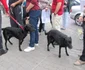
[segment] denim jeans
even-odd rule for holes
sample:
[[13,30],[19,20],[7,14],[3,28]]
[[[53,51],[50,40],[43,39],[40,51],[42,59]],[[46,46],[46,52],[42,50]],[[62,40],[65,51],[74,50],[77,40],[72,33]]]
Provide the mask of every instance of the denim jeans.
[[68,18],[69,14],[69,12],[64,12],[63,15],[62,22],[63,20],[62,24],[63,28],[66,28],[68,24],[69,18],[68,20],[69,16]]
[[29,45],[30,47],[34,47],[34,44],[37,44],[39,39],[38,34],[38,29],[37,24],[38,26],[38,19],[39,21],[41,11],[39,10],[31,10],[29,13],[29,18],[30,16],[29,21],[29,23],[33,25],[32,26],[36,29],[35,30],[34,32],[30,32],[30,41]]

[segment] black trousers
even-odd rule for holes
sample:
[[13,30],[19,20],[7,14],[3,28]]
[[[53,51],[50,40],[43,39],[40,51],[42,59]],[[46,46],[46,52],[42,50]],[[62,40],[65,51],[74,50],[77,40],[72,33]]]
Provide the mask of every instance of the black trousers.
[[[85,21],[83,21],[83,26],[82,24],[83,30],[83,49],[81,57],[80,55],[80,60],[85,61]],[[85,19],[85,16],[84,17]]]
[[[41,32],[41,30],[44,30],[44,24],[46,23],[42,23],[42,19],[41,16],[43,15],[40,15],[40,23],[39,28],[39,32]],[[50,21],[52,25],[52,17],[50,13]],[[42,10],[41,11],[42,13]]]
[[42,23],[42,20],[40,15],[40,23],[39,28],[39,32],[41,32],[41,30],[44,30],[44,23]]
[[[23,22],[22,12],[21,9],[21,5],[17,5],[17,6],[13,8],[9,6],[10,10],[10,12],[11,16],[15,19],[22,25],[24,25]],[[16,23],[11,17],[10,19],[10,23],[12,27],[19,27]]]
[[0,50],[3,49],[2,38],[1,29],[2,21],[1,10],[0,11]]

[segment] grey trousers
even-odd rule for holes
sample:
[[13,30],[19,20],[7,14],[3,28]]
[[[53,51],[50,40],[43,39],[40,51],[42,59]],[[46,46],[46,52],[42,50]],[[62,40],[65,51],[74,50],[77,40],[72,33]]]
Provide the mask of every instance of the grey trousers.
[[[10,11],[11,16],[15,19],[22,25],[23,25],[22,13],[21,9],[21,5],[17,5],[16,7],[12,8],[9,6],[11,8]],[[19,27],[14,20],[10,18],[10,23],[12,27]]]
[[2,21],[1,10],[0,11],[0,49],[3,49],[2,38],[1,29]]

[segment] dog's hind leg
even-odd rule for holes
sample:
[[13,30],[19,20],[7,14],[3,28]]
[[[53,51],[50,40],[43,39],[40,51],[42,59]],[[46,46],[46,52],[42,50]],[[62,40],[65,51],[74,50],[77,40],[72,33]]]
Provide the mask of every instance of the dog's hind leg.
[[55,48],[54,44],[54,40],[52,43],[53,48],[54,47]]
[[50,51],[49,48],[50,43],[48,41],[47,47],[47,51]]
[[21,46],[21,45],[23,41],[24,40],[19,40],[19,51],[22,51]]
[[67,56],[69,56],[68,52],[67,51],[67,47],[65,47],[65,51]]
[[8,39],[9,43],[12,45],[14,44]]
[[10,40],[10,39],[12,36],[13,35],[9,35],[7,40],[8,40],[11,45],[13,45],[13,44]]
[[47,51],[51,51],[49,49],[49,46],[51,42],[49,41],[51,41],[49,36],[47,36],[47,43],[48,41],[47,47]]
[[59,58],[61,58],[61,47],[59,45]]

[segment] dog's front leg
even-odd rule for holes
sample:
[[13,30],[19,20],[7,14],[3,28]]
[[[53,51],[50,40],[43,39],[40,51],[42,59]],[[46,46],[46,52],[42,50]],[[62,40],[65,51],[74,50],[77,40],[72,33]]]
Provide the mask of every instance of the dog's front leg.
[[59,46],[59,58],[61,58],[61,46]]
[[50,51],[49,48],[50,43],[48,43],[47,46],[47,51]]
[[8,50],[7,45],[7,40],[5,40],[5,46],[6,50]]
[[67,47],[65,47],[65,51],[67,56],[69,56],[68,52],[67,51]]

